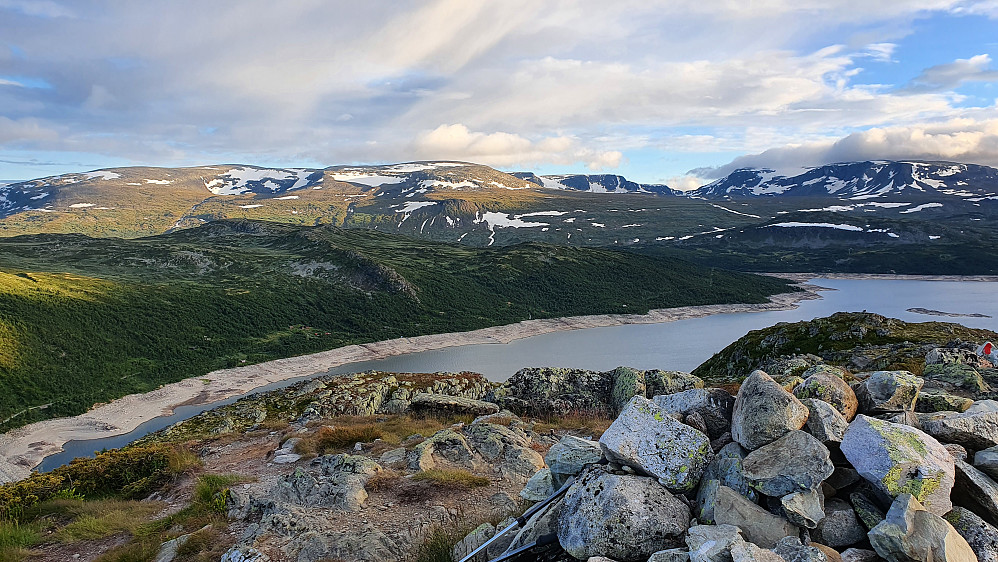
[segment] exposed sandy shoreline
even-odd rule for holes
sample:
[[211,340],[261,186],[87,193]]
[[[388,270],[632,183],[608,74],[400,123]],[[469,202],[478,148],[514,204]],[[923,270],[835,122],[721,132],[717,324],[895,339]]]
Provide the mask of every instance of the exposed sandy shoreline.
[[465,332],[421,336],[348,346],[323,352],[223,370],[169,384],[149,393],[128,395],[78,416],[41,421],[0,435],[0,483],[22,479],[47,456],[61,451],[67,441],[101,438],[128,433],[144,422],[159,416],[171,414],[175,407],[188,404],[205,404],[244,394],[258,387],[292,378],[317,374],[347,363],[382,359],[396,355],[470,344],[505,343],[518,339],[559,331],[632,324],[662,323],[720,314],[794,309],[799,301],[820,298],[816,292],[824,288],[803,283],[817,277],[837,279],[905,279],[998,281],[997,276],[913,276],[772,274],[795,280],[806,291],[774,295],[766,304],[708,305],[653,310],[644,315],[599,315],[523,321],[519,323]]

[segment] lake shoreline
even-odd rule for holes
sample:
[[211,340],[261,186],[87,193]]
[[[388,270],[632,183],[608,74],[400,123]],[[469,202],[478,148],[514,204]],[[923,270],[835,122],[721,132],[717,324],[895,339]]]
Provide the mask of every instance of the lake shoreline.
[[172,413],[179,406],[210,404],[247,394],[261,387],[293,379],[318,375],[345,364],[383,359],[398,355],[476,344],[506,344],[519,339],[555,332],[633,324],[665,323],[723,314],[788,310],[796,309],[802,301],[821,298],[818,291],[831,290],[808,281],[823,279],[921,280],[940,281],[979,281],[998,282],[998,276],[914,276],[835,274],[768,274],[795,281],[801,291],[772,295],[768,303],[705,305],[653,310],[643,315],[595,315],[524,321],[519,323],[470,331],[420,336],[343,347],[327,351],[217,371],[169,384],[148,393],[129,395],[99,406],[78,416],[40,421],[0,435],[0,483],[24,478],[49,455],[60,453],[67,442],[113,437],[130,433],[144,422]]
[[768,303],[702,305],[651,310],[646,314],[605,314],[533,320],[469,331],[419,336],[346,346],[331,350],[216,371],[168,384],[146,393],[128,395],[101,405],[77,416],[44,420],[0,434],[0,484],[23,479],[48,456],[63,451],[63,445],[70,441],[97,439],[130,433],[141,424],[157,417],[169,415],[179,406],[208,404],[249,393],[260,387],[290,379],[319,375],[344,364],[382,359],[403,354],[437,350],[455,346],[479,344],[506,344],[516,340],[554,332],[635,324],[665,323],[720,314],[796,309],[798,302],[820,298],[818,292],[826,288],[797,281],[800,291],[771,295]]

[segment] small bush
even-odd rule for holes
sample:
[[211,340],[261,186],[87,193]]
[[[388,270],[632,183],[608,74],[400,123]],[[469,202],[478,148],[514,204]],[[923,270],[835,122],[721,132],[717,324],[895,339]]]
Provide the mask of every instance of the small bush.
[[201,476],[195,486],[192,501],[192,507],[203,512],[225,513],[229,487],[243,480],[242,476],[234,475],[206,474]]

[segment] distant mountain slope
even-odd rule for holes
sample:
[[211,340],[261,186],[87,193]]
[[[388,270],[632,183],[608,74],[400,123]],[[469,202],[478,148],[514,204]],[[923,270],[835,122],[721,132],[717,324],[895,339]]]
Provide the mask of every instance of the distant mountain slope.
[[605,174],[589,175],[575,174],[538,176],[531,172],[512,172],[511,175],[545,188],[597,193],[644,193],[670,196],[683,194],[663,184],[641,184],[628,180],[622,176]]
[[957,198],[974,202],[986,199],[998,199],[998,169],[979,165],[942,162],[896,161],[866,161],[834,164],[816,167],[795,175],[782,175],[773,169],[739,169],[725,177],[693,191],[690,196],[714,199],[769,196],[805,196],[809,197],[828,196],[857,201],[871,199],[890,199],[894,197],[952,199]]

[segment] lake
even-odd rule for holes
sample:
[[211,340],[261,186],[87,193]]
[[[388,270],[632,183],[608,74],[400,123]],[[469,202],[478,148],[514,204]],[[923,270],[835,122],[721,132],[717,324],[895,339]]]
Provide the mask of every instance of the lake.
[[[805,301],[795,310],[724,314],[660,324],[638,324],[549,333],[513,341],[507,344],[476,344],[402,355],[380,360],[345,364],[322,374],[339,374],[373,370],[393,372],[475,371],[497,381],[504,380],[523,367],[547,366],[607,370],[623,365],[641,369],[661,369],[689,371],[749,331],[770,326],[779,322],[793,322],[827,316],[840,311],[869,311],[910,322],[945,321],[998,331],[998,282],[969,281],[863,280],[817,279],[811,282],[831,290],[821,292],[822,299]],[[239,396],[207,405],[178,407],[173,415],[152,419],[125,435],[92,440],[67,442],[63,452],[47,457],[38,468],[43,471],[57,467],[78,456],[92,456],[95,450],[120,447],[136,439],[211,408],[239,400]],[[951,313],[987,315],[991,318],[968,317],[952,318],[908,312],[908,308],[920,308]],[[284,387],[303,379],[298,378],[260,387],[254,393]]]

